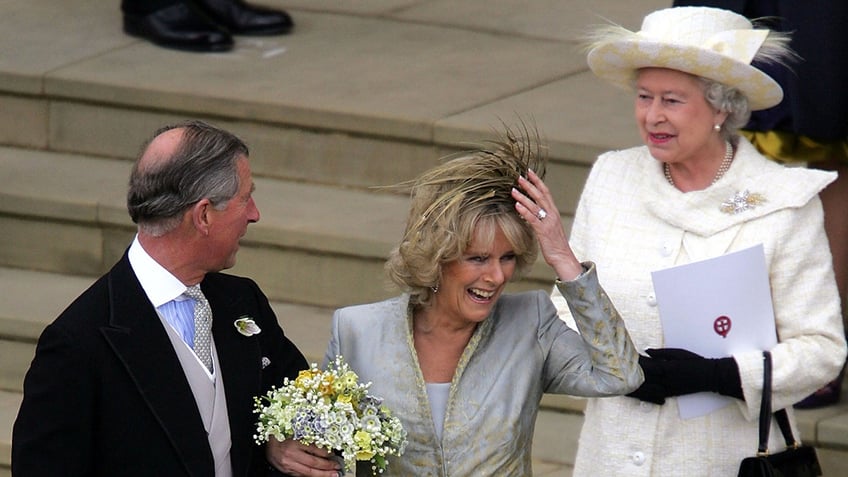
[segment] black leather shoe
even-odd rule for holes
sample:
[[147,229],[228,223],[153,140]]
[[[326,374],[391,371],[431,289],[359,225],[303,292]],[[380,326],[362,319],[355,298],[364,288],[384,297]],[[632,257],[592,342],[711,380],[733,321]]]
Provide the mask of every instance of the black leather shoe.
[[212,23],[183,3],[178,3],[145,15],[137,15],[124,13],[124,31],[130,35],[146,39],[160,46],[175,49],[199,52],[220,52],[232,49],[234,42],[229,33]]
[[293,20],[285,11],[272,9],[265,7],[248,5],[243,0],[192,0],[191,3],[218,25],[222,27],[232,34],[247,35],[271,35],[284,34],[290,32],[294,25]]

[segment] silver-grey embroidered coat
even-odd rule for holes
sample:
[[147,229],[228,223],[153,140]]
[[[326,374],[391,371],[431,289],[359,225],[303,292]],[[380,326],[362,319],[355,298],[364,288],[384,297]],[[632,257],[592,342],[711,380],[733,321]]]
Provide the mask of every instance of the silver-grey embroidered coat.
[[565,393],[584,396],[607,396],[627,393],[638,387],[643,379],[636,352],[617,312],[599,285],[593,264],[587,263],[588,271],[573,281],[560,285],[560,290],[567,299],[577,320],[580,335],[559,320],[550,298],[542,291],[501,296],[490,316],[479,325],[462,356],[451,384],[441,442],[436,436],[424,383],[413,345],[411,321],[406,295],[378,303],[348,307],[335,311],[325,363],[340,353],[364,382],[372,382],[371,393],[385,399],[384,403],[398,415],[408,433],[409,444],[403,457],[390,459],[386,475],[409,476],[532,476],[530,454],[537,410],[543,393]]

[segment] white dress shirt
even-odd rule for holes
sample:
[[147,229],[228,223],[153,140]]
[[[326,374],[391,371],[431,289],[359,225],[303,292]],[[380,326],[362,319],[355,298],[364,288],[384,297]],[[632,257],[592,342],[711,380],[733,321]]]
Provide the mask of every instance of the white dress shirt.
[[[182,338],[185,345],[194,352],[193,347],[195,331],[194,326],[194,309],[195,301],[184,295],[187,288],[183,283],[151,257],[143,248],[136,235],[128,251],[128,257],[130,264],[146,295],[157,311],[163,318]],[[209,374],[210,378],[214,376],[214,370]]]

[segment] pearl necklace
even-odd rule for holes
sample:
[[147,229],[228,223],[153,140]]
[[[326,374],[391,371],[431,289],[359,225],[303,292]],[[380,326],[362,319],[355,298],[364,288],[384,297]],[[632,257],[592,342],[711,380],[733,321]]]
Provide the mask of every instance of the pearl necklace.
[[[714,184],[723,177],[723,176],[729,169],[734,157],[734,151],[730,142],[726,141],[726,148],[724,157],[716,175],[710,185]],[[669,184],[676,187],[670,172],[670,168],[668,163],[664,163],[663,166],[665,177]]]

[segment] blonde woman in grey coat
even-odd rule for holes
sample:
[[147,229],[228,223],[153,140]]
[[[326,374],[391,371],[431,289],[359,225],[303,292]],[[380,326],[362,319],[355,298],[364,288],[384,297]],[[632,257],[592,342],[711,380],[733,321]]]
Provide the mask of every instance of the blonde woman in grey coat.
[[[599,284],[594,264],[579,261],[570,250],[555,203],[541,178],[545,167],[531,141],[507,133],[505,139],[433,168],[412,183],[411,207],[405,234],[385,265],[389,275],[404,293],[387,301],[343,308],[335,312],[325,361],[342,354],[362,380],[372,382],[371,393],[384,398],[384,403],[399,416],[409,436],[405,455],[390,459],[386,475],[411,476],[531,476],[531,449],[536,417],[542,393],[566,393],[584,396],[612,396],[634,391],[642,381],[638,357],[620,317]],[[504,294],[506,285],[535,262],[538,248],[559,278],[557,285],[574,313],[580,334],[560,321],[546,291]]]

